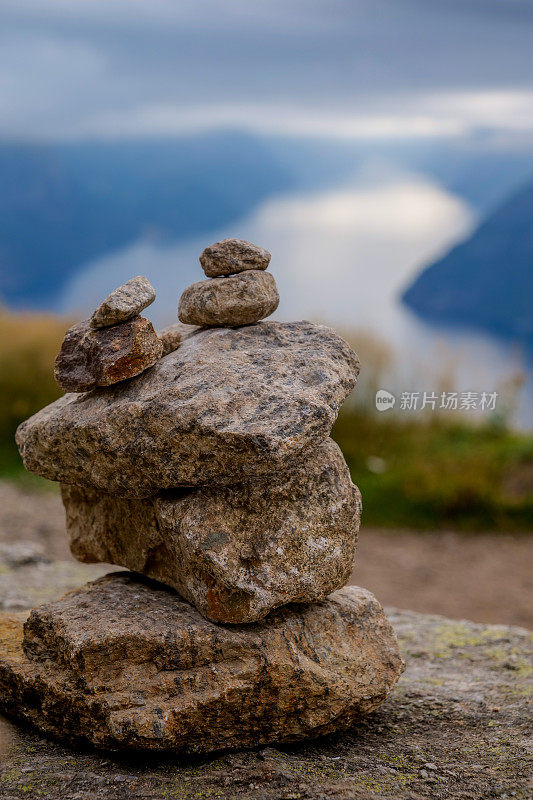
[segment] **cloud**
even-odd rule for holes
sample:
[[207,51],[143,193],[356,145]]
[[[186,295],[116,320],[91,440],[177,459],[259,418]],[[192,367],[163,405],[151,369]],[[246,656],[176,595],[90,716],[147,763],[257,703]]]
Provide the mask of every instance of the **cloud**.
[[110,112],[99,115],[70,131],[70,135],[84,135],[88,133],[103,137],[165,136],[221,128],[237,128],[259,133],[295,136],[328,137],[344,139],[366,139],[373,138],[394,139],[459,135],[466,131],[461,119],[432,117],[422,113],[397,113],[364,115],[330,111],[326,112],[316,108],[296,108],[286,105],[233,104],[221,105],[208,104],[186,108],[170,105],[145,106],[125,112]]
[[72,124],[72,108],[78,105],[80,98],[97,95],[104,80],[106,67],[106,60],[102,52],[83,41],[67,40],[51,36],[15,36],[3,41],[0,50],[0,132],[7,136],[23,134],[35,137],[52,132],[61,137],[61,131],[68,131]]
[[486,126],[498,130],[533,131],[533,90],[508,90],[496,88],[482,91],[466,91],[442,92],[429,98],[425,107],[442,117],[461,119],[465,126],[476,127]]
[[185,107],[169,104],[146,105],[125,110],[109,110],[78,121],[64,129],[63,135],[68,138],[92,136],[103,138],[164,137],[222,128],[233,128],[259,134],[371,141],[473,136],[477,131],[490,131],[494,134],[533,134],[533,91],[514,91],[490,90],[470,92],[448,92],[385,98],[379,103],[374,99],[372,113],[349,113],[345,110],[324,110],[314,107],[244,103],[208,104]]
[[[59,22],[65,27],[77,23],[111,25],[128,29],[136,25],[166,28],[170,25],[200,29],[212,28],[218,30],[238,25],[241,30],[261,28],[266,31],[297,32],[334,30],[356,24],[371,25],[377,6],[376,0],[364,0],[332,6],[329,0],[271,0],[267,3],[262,0],[228,0],[223,4],[216,0],[158,0],[93,0],[2,0],[2,14],[6,19],[42,22],[48,20]],[[504,9],[500,0],[438,0],[379,0],[379,7],[385,12],[423,20],[429,15],[438,19],[447,18],[452,14],[473,19],[502,21],[532,19],[533,15],[529,0],[506,0]],[[376,14],[377,27],[385,27],[380,14]]]
[[533,9],[520,0],[507,0],[504,11],[497,0],[450,2],[423,0],[360,0],[356,3],[333,3],[328,0],[179,0],[4,0],[0,5],[0,85],[3,91],[0,135],[57,137],[168,134],[205,127],[234,126],[263,132],[348,138],[420,138],[468,135],[477,125],[489,125],[496,131],[530,131],[530,43]]

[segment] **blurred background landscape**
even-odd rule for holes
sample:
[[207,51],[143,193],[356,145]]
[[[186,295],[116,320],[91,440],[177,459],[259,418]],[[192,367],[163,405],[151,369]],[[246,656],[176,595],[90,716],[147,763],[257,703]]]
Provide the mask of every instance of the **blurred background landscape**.
[[[533,8],[527,0],[377,0],[333,5],[322,0],[198,2],[159,0],[0,0],[0,478],[0,542],[35,541],[48,557],[68,559],[55,487],[24,472],[12,438],[18,423],[61,394],[53,379],[53,361],[68,325],[88,314],[112,289],[136,274],[146,275],[159,295],[147,314],[158,327],[175,321],[178,297],[188,284],[203,277],[197,257],[206,245],[229,235],[249,239],[272,251],[271,268],[282,296],[277,319],[309,318],[334,326],[351,342],[363,362],[359,385],[334,429],[364,499],[364,525],[355,580],[375,591],[382,602],[460,617],[533,626],[531,569],[533,506],[533,91],[530,58]],[[395,395],[394,409],[377,411],[374,397],[379,389]],[[455,391],[458,407],[441,408]]]

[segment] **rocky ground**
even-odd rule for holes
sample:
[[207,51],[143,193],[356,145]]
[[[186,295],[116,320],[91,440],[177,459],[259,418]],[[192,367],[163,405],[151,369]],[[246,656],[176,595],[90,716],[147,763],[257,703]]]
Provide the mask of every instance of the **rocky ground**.
[[[346,734],[332,736],[311,744],[223,754],[201,759],[151,758],[122,758],[69,749],[0,718],[0,799],[32,798],[73,800],[120,800],[127,798],[213,798],[267,800],[307,800],[385,798],[412,800],[419,798],[531,798],[533,793],[527,778],[531,772],[530,708],[532,636],[523,629],[465,622],[389,609],[388,614],[398,634],[407,669],[385,704]],[[28,494],[5,484],[0,486],[0,599],[5,610],[24,618],[29,607],[52,598],[105,572],[107,567],[78,565],[67,557],[62,509],[57,494]],[[429,559],[428,538],[417,537],[423,557],[414,564],[414,548],[396,534],[362,533],[358,582],[376,590],[378,556],[384,564],[382,593],[416,597],[408,577],[398,578],[405,571],[429,584],[426,601],[436,602],[435,577],[439,564],[450,584],[457,585],[460,562],[460,538],[434,539],[432,546],[438,554],[437,567]],[[471,560],[464,565],[459,583],[466,587],[468,570],[475,586],[486,538],[471,546]],[[489,588],[503,605],[509,602],[501,583]],[[525,540],[517,540],[516,565],[526,558]],[[493,553],[500,553],[500,572],[505,572],[505,554],[511,539]],[[507,591],[513,598],[516,587],[508,580]],[[365,542],[374,541],[373,548],[365,547]],[[456,551],[454,572],[452,555]]]
[[220,754],[201,759],[153,758],[142,757],[122,758],[69,749],[0,719],[0,796],[5,800],[29,797],[70,800],[106,800],[170,798],[213,798],[263,800],[353,800],[361,798],[412,800],[419,798],[530,798],[532,793],[528,780],[531,764],[531,739],[528,735],[528,698],[531,688],[531,635],[518,628],[486,626],[388,609],[408,667],[386,703],[349,732],[305,745]]

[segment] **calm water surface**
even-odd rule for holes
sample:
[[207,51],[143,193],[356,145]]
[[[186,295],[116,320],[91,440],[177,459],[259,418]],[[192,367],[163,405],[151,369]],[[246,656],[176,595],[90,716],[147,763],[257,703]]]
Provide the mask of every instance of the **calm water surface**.
[[362,331],[387,342],[393,353],[393,364],[383,379],[395,393],[406,391],[437,391],[446,376],[457,391],[508,393],[509,386],[523,381],[513,418],[520,427],[533,427],[533,357],[518,346],[477,332],[432,327],[415,318],[398,300],[402,290],[421,268],[468,234],[477,221],[471,209],[460,199],[424,178],[408,176],[383,184],[362,183],[323,192],[290,195],[270,199],[248,217],[231,226],[173,247],[148,239],[86,265],[81,274],[71,282],[61,300],[60,310],[86,314],[113,288],[137,273],[147,275],[159,294],[148,316],[159,325],[175,321],[178,296],[190,282],[203,279],[197,256],[207,244],[230,235],[246,238],[265,246],[273,253],[271,268],[277,280],[281,298],[277,319],[313,318],[343,329]]

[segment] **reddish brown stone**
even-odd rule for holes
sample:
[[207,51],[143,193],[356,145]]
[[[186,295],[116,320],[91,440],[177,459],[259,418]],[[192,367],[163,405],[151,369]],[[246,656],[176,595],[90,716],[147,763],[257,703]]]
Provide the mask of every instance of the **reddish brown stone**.
[[60,351],[55,362],[55,377],[61,388],[68,392],[84,392],[99,386],[107,386],[132,377],[139,374],[159,360],[163,351],[163,346],[149,321],[142,317],[138,316],[123,323],[104,328],[95,328],[86,320],[75,325],[67,331]]

